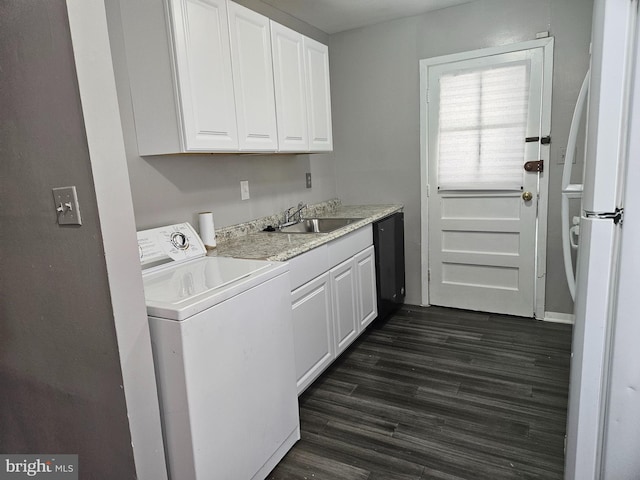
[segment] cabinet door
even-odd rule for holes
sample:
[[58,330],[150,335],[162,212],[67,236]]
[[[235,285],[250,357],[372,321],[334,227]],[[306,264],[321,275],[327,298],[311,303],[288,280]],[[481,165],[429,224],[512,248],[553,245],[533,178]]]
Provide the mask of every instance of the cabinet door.
[[331,289],[333,304],[334,329],[335,329],[334,339],[336,352],[336,356],[346,349],[353,340],[357,337],[358,331],[358,320],[356,294],[357,296],[356,282],[355,263],[352,258],[330,270],[331,284]]
[[295,365],[298,394],[302,393],[333,360],[335,356],[333,341],[333,331],[331,293],[329,278],[329,273],[327,272],[302,286],[291,293],[292,303],[294,335]]
[[308,121],[309,127],[309,151],[333,151],[330,85],[328,50],[328,46],[304,36],[305,71],[306,76]]
[[376,277],[375,264],[374,247],[371,246],[355,256],[357,279],[358,294],[359,330],[361,331],[377,317]]
[[300,152],[309,150],[307,109],[303,36],[296,32],[275,22],[271,21],[271,28],[277,124],[279,150]]
[[277,151],[277,138],[270,28],[268,18],[233,2],[228,2],[233,80],[235,93],[239,146],[240,151]]
[[179,107],[182,122],[182,141],[185,152],[210,151],[229,151],[238,149],[238,141],[232,75],[226,0],[169,0],[170,14],[173,33]]

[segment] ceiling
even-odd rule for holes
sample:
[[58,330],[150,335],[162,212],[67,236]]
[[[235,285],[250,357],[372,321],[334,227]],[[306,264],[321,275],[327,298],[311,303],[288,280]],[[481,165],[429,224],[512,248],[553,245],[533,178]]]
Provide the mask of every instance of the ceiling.
[[378,23],[398,18],[416,15],[430,11],[469,2],[473,0],[262,0],[263,2],[291,15],[323,31],[330,34]]

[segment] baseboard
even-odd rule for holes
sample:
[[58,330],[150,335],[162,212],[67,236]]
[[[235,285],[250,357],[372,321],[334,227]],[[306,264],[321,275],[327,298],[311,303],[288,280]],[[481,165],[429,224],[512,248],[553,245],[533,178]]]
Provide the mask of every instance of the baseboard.
[[550,312],[546,311],[544,316],[543,321],[555,323],[570,324],[575,324],[575,315],[571,314],[555,312]]

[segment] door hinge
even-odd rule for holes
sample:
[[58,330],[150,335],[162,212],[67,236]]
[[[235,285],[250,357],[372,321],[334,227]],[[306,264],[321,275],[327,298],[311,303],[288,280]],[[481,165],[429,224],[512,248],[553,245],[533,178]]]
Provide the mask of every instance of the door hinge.
[[427,277],[429,283],[431,280],[431,271],[429,268],[427,271]]
[[426,102],[429,103],[430,103],[430,89],[427,89],[426,92]]
[[540,160],[536,161],[529,161],[524,164],[524,167],[525,171],[530,172],[542,172],[544,167],[544,162],[543,160]]
[[541,138],[537,136],[533,137],[527,137],[525,138],[525,142],[529,143],[530,142],[537,142],[539,141],[542,145],[546,145],[551,143],[551,138],[550,136],[546,136]]
[[428,183],[426,186],[426,196],[429,197],[430,197],[430,186]]
[[605,219],[612,219],[615,225],[622,225],[624,218],[624,208],[616,208],[614,212],[597,212],[585,211],[584,213],[586,218]]

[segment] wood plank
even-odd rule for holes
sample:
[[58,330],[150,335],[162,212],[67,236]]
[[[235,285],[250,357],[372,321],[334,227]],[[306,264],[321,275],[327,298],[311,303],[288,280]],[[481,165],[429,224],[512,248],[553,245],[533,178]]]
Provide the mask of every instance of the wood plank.
[[385,321],[375,323],[299,398],[302,438],[270,474],[269,480],[312,479],[396,480],[562,479],[571,338],[571,327],[528,319],[436,307],[426,308],[405,306]]

